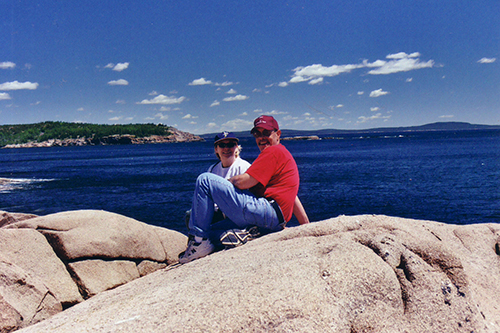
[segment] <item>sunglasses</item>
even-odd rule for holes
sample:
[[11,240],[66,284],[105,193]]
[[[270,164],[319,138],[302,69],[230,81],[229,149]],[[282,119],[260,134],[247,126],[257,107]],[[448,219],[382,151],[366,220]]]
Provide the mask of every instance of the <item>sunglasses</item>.
[[276,132],[269,130],[265,129],[261,132],[257,130],[253,130],[251,133],[255,138],[264,137],[269,137],[272,133]]
[[217,146],[221,148],[234,148],[237,144],[234,142],[229,142],[227,143],[218,143]]

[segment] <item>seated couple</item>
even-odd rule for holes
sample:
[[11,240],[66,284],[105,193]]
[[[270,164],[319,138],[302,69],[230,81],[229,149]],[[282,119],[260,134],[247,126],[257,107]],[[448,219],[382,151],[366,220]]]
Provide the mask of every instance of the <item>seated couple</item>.
[[[214,252],[222,239],[230,239],[238,236],[237,230],[256,228],[265,232],[281,231],[294,214],[300,224],[309,223],[309,219],[297,195],[299,186],[299,175],[296,163],[289,151],[280,142],[281,133],[277,122],[273,117],[264,115],[256,118],[251,132],[255,138],[260,154],[251,166],[239,157],[238,139],[232,134],[225,132],[216,136],[214,149],[221,161],[197,178],[189,221],[189,237],[186,251],[179,255],[179,263],[186,263]],[[224,213],[224,220],[212,223],[217,209]]]

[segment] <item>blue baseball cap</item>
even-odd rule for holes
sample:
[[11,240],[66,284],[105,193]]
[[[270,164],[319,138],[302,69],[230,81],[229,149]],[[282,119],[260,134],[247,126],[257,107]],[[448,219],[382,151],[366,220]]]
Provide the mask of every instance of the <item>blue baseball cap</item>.
[[214,139],[214,145],[216,145],[219,141],[226,140],[234,140],[238,142],[240,140],[231,132],[222,132],[218,134],[217,134]]

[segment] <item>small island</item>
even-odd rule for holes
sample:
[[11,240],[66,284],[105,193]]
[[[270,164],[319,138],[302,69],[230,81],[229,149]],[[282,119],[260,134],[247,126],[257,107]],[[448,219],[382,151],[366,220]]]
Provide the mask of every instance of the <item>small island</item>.
[[204,139],[193,134],[181,131],[173,127],[161,124],[143,124],[109,125],[82,123],[56,122],[42,122],[42,123],[19,125],[4,125],[0,126],[0,147],[5,148],[23,148],[69,146],[104,145],[137,144],[204,141]]

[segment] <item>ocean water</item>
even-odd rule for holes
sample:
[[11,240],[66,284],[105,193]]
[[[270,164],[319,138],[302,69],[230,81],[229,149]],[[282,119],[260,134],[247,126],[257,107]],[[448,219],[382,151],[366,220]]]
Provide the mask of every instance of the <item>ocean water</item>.
[[[477,132],[401,134],[366,137],[351,136],[333,140],[307,141],[283,141],[284,145],[292,152],[298,164],[301,180],[299,195],[312,222],[342,215],[380,214],[460,224],[500,222],[500,131]],[[125,215],[147,223],[186,232],[183,219],[184,213],[190,206],[196,177],[216,161],[211,142],[146,145],[65,147],[0,150],[0,194],[0,210],[44,215],[68,210],[87,209],[101,209]],[[242,157],[252,162],[260,152],[251,138],[240,140],[243,147]]]

